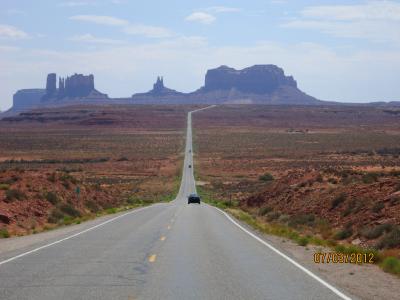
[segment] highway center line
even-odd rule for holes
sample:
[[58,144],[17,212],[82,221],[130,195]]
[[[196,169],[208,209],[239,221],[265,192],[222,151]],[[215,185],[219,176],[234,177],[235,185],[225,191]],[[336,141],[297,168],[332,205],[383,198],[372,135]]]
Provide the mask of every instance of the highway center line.
[[329,289],[341,298],[345,300],[352,300],[352,299],[344,294],[336,288],[313,273],[309,270],[298,263],[294,260],[277,249],[265,241],[246,229],[237,222],[230,216],[227,213],[216,207],[212,206],[214,208],[221,212],[223,214],[235,225],[241,229],[243,231],[276,253],[294,265],[308,275]]

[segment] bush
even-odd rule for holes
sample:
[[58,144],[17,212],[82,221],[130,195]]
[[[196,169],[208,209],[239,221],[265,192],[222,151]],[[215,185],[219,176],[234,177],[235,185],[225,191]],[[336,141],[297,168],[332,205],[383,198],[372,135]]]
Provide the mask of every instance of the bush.
[[10,186],[8,185],[10,184],[6,184],[2,183],[1,185],[0,183],[0,190],[8,190]]
[[54,183],[55,181],[56,183],[56,172],[55,174],[54,172],[50,174],[47,178],[47,180]]
[[[85,204],[85,205],[91,212],[95,213],[99,211],[100,209],[96,202],[92,201],[87,201]],[[128,201],[129,205],[130,204],[129,202],[129,198]]]
[[386,223],[388,224],[383,224],[373,227],[367,227],[362,229],[360,233],[361,233],[362,236],[368,239],[375,239],[379,237],[385,232],[390,232],[395,227],[391,224],[390,224]]
[[1,229],[0,232],[0,238],[9,238],[10,236],[10,235],[7,229],[3,228],[5,229]]
[[377,247],[381,249],[384,248],[395,248],[400,246],[400,227],[396,227],[396,228],[391,231],[391,232],[383,236],[383,237],[379,242],[377,246]]
[[275,220],[279,218],[281,214],[280,212],[276,212],[273,211],[269,212],[266,216],[267,221],[269,221],[270,222]]
[[266,206],[264,207],[262,207],[259,211],[259,215],[263,216],[268,213],[272,211],[273,209],[272,207]]
[[45,199],[52,204],[55,205],[59,202],[58,196],[53,192],[47,192],[45,196]]
[[48,222],[51,223],[55,224],[57,223],[64,218],[64,214],[58,209],[54,209],[51,213],[49,217],[48,218]]
[[77,217],[81,216],[81,213],[71,205],[69,204],[64,204],[60,206],[60,210],[64,213],[72,217]]
[[372,173],[367,173],[362,176],[362,180],[364,182],[362,183],[369,184],[376,182],[378,179],[379,175],[376,173],[370,172]]
[[22,200],[26,198],[26,195],[22,192],[16,189],[8,189],[10,190],[6,190],[6,202],[11,202],[15,200]]
[[385,258],[381,265],[382,269],[386,272],[394,274],[400,275],[400,261],[398,258],[394,257],[389,257]]
[[343,193],[342,193],[336,197],[332,200],[331,207],[331,209],[334,209],[346,200],[346,195]]
[[337,232],[334,237],[337,240],[342,240],[350,237],[351,235],[352,237],[353,232],[352,228],[348,227],[349,228],[345,228]]
[[375,203],[371,210],[375,213],[379,213],[385,206],[384,203],[380,202],[376,202],[378,203]]
[[264,174],[259,177],[260,182],[261,181],[265,181],[266,182],[271,181],[275,180],[274,179],[273,175],[269,173],[266,173]]
[[300,237],[297,241],[298,245],[303,246],[305,246],[309,243],[309,239],[306,237]]
[[288,224],[288,226],[292,227],[296,227],[300,225],[302,225],[313,226],[315,222],[315,216],[312,214],[301,214],[299,215],[295,215],[290,217]]

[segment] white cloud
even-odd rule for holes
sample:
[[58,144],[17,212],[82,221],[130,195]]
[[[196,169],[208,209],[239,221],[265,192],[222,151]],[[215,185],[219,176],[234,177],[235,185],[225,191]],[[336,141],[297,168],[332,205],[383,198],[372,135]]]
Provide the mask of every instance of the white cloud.
[[295,28],[316,30],[328,34],[338,37],[351,38],[360,38],[378,42],[390,42],[400,44],[400,4],[392,1],[371,1],[363,4],[351,5],[338,5],[316,6],[307,7],[301,11],[299,18],[287,22],[281,26],[288,28]]
[[92,43],[99,44],[105,44],[114,45],[126,43],[124,41],[120,40],[111,39],[105,38],[100,38],[96,37],[91,34],[84,34],[82,35],[78,35],[70,37],[68,40],[78,42]]
[[240,12],[241,10],[241,9],[233,7],[221,6],[211,6],[213,7],[209,7],[205,10],[211,11],[217,13],[223,13]]
[[206,25],[213,23],[216,19],[213,15],[202,12],[194,12],[185,18],[186,21],[190,21],[197,22],[204,24],[208,24]]
[[104,25],[113,26],[122,26],[127,25],[130,23],[126,20],[110,16],[96,15],[74,15],[76,16],[72,16],[68,19],[79,21],[87,22]]
[[140,35],[145,36],[151,38],[163,38],[170,37],[174,34],[173,33],[167,29],[163,27],[150,26],[138,24],[133,24],[131,25],[125,26],[123,30],[126,34],[135,35]]
[[15,27],[10,25],[0,24],[0,38],[22,39],[29,37],[27,36],[29,35],[25,32]]

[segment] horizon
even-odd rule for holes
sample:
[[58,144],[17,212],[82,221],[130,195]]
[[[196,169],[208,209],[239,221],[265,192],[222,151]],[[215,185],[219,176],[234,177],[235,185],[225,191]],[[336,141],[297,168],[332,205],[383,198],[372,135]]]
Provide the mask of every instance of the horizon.
[[286,1],[254,1],[250,4],[242,1],[229,2],[197,1],[189,3],[177,0],[168,3],[153,1],[139,4],[123,0],[111,0],[41,1],[40,6],[29,1],[14,2],[7,0],[0,4],[0,65],[3,72],[0,93],[0,110],[4,111],[11,107],[13,94],[21,89],[44,88],[47,74],[53,72],[62,77],[76,73],[93,74],[95,78],[95,88],[112,98],[129,97],[133,94],[150,90],[157,76],[163,76],[167,87],[187,93],[196,90],[204,84],[204,77],[207,70],[222,65],[240,69],[257,64],[273,64],[283,69],[286,75],[294,77],[300,90],[320,100],[359,103],[381,101],[400,101],[400,88],[397,77],[400,66],[400,1]]

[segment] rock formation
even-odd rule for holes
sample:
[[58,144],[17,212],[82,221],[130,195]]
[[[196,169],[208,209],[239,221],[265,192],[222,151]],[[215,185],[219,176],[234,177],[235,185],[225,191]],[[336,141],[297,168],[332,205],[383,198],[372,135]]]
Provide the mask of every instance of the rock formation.
[[57,90],[56,83],[56,75],[55,73],[51,73],[49,74],[48,74],[46,82],[46,94],[50,96],[54,95],[55,94]]
[[12,109],[16,112],[27,110],[41,105],[41,101],[43,96],[47,93],[45,89],[21,89],[23,90],[18,90],[13,96],[13,107]]
[[163,78],[162,76],[158,76],[156,81],[153,85],[153,89],[149,91],[146,93],[141,93],[135,94],[131,97],[135,99],[153,98],[157,98],[157,99],[165,97],[174,97],[178,96],[178,97],[183,95],[185,94],[175,91],[177,90],[170,89],[164,86]]

